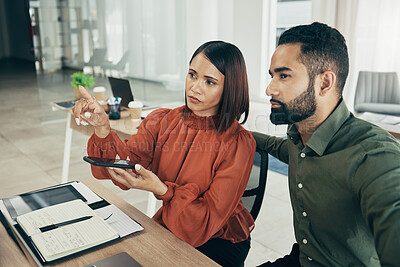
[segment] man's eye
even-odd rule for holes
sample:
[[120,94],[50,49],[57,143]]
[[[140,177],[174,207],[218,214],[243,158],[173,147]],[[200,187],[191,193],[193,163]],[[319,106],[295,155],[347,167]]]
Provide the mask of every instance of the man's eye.
[[283,79],[285,79],[286,78],[290,76],[286,74],[280,74],[280,78]]

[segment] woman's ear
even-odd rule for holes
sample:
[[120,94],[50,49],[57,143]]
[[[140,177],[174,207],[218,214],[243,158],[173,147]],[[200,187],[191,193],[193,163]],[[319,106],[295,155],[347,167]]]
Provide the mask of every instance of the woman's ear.
[[319,95],[322,96],[326,95],[329,92],[333,91],[336,85],[336,74],[332,71],[328,70],[320,74],[320,88]]

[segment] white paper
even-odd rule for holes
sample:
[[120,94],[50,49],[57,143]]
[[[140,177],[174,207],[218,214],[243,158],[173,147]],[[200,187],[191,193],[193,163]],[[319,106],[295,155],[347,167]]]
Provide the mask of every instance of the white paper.
[[[127,215],[114,205],[110,205],[94,210],[101,218],[106,219],[105,221],[114,229],[119,233],[120,237],[123,237],[135,232],[143,230],[143,227]],[[105,218],[110,217],[107,219]]]

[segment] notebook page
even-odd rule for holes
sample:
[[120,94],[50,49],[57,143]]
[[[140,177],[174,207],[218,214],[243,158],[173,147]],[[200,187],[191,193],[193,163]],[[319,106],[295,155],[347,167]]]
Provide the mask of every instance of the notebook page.
[[23,215],[17,217],[17,221],[28,235],[30,236],[36,233],[40,233],[39,228],[57,223],[58,223],[81,217],[93,215],[94,213],[92,209],[85,204],[82,200],[78,199],[79,200],[75,200],[36,210]]
[[108,225],[102,218],[96,216],[88,220],[61,227],[51,231],[33,235],[32,239],[36,246],[42,254],[45,259],[49,261],[71,254],[116,238],[119,236],[117,232]]

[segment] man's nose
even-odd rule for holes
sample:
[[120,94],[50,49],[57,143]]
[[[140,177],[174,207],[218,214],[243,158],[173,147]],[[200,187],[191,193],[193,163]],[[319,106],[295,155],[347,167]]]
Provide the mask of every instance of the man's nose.
[[276,88],[276,87],[272,79],[271,81],[268,85],[266,89],[266,95],[269,96],[275,96],[279,94],[279,92]]

